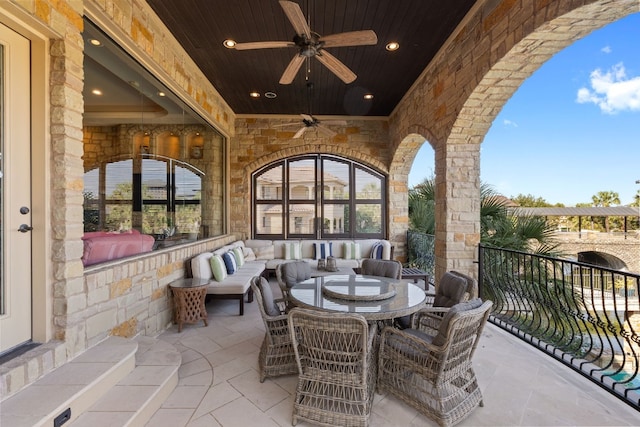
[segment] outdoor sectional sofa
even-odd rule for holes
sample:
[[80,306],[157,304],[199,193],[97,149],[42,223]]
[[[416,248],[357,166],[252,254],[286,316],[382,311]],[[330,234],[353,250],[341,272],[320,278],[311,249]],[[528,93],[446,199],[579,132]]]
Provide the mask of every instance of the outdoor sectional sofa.
[[[391,259],[393,254],[392,247],[389,241],[377,239],[336,240],[260,240],[254,239],[245,241],[239,240],[210,252],[202,253],[191,259],[191,272],[193,278],[208,280],[209,284],[207,294],[215,298],[239,299],[239,314],[244,315],[244,299],[247,295],[247,302],[251,302],[253,298],[250,285],[252,277],[269,274],[274,271],[278,264],[296,259],[302,259],[314,264],[322,256],[335,256],[338,267],[360,268],[363,259],[370,258]],[[221,277],[217,257],[212,266],[212,258],[216,255],[222,257],[230,252],[234,253],[235,265],[226,271],[225,277]],[[238,250],[242,252],[241,261],[236,254]],[[222,280],[217,280],[215,272],[218,276]],[[230,257],[226,256],[228,262]]]

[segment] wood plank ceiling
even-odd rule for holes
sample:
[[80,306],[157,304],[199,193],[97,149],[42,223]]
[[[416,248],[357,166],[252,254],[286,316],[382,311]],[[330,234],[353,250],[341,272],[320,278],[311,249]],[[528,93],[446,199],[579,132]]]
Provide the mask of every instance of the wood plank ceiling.
[[[378,42],[375,46],[334,47],[326,49],[358,75],[354,83],[346,84],[314,58],[307,60],[289,86],[278,83],[283,72],[297,51],[295,47],[254,50],[227,49],[223,45],[224,39],[232,39],[239,43],[265,41],[291,41],[296,33],[277,0],[146,0],[237,114],[291,114],[310,113],[322,115],[388,116],[473,5],[476,0],[297,0],[312,31],[324,36],[337,33],[371,29],[377,34]],[[400,49],[394,52],[386,51],[385,44],[398,41]],[[313,82],[312,98],[309,104],[307,81]],[[255,90],[262,95],[255,99],[248,95]],[[271,91],[278,96],[271,99],[263,95]],[[363,99],[365,93],[373,94],[373,100]]]

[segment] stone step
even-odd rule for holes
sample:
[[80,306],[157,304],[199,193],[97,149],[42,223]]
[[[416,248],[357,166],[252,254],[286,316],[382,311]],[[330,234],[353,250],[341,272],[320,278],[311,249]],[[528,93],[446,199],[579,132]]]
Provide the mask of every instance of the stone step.
[[[13,427],[54,426],[74,427],[88,425],[95,427],[110,425],[132,426],[143,425],[159,407],[177,383],[177,371],[181,361],[180,353],[171,345],[153,338],[141,337],[133,340],[117,337],[110,337],[2,401],[0,415],[0,425]],[[116,399],[120,396],[134,409],[124,411],[121,403]],[[110,402],[117,401],[117,412],[110,410]],[[106,421],[116,413],[119,421],[115,423]],[[135,401],[135,407],[130,403]]]
[[176,387],[178,380],[178,372],[181,362],[181,356],[177,349],[169,343],[148,337],[142,337],[138,339],[139,347],[136,357],[136,366],[134,370],[111,389],[91,407],[66,427],[99,427],[116,426],[131,427],[144,426]]
[[70,419],[82,413],[110,388],[131,372],[135,366],[135,353],[138,347],[137,342],[117,337],[110,337],[82,354],[48,373],[39,379],[3,401],[0,417],[0,425],[9,425],[14,427],[53,426],[54,420],[66,411],[70,409]]

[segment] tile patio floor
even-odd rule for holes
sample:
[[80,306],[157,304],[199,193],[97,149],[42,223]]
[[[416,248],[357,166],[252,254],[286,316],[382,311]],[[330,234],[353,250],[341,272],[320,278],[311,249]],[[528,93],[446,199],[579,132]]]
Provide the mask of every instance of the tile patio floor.
[[[178,386],[148,423],[148,427],[253,426],[290,426],[296,376],[269,378],[261,384],[258,377],[257,358],[265,330],[256,303],[245,304],[245,316],[237,316],[237,301],[217,300],[208,302],[209,326],[187,324],[179,334],[176,325],[158,337],[177,347],[182,355]],[[561,364],[489,323],[484,332],[474,359],[474,365],[484,397],[484,407],[477,408],[460,426],[627,426],[640,425],[640,413]],[[433,422],[391,396],[376,395],[370,421],[370,426],[437,426]],[[276,296],[280,293],[273,278],[271,282]],[[298,426],[310,425],[302,422]]]

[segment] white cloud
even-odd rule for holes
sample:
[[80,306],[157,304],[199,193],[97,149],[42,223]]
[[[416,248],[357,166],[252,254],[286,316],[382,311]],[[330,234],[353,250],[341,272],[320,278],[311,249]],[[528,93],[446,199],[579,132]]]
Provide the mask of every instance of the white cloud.
[[504,119],[503,121],[503,125],[506,127],[518,127],[518,125],[517,123],[507,119]]
[[611,47],[607,45],[608,46],[606,46],[601,49],[601,53],[602,52],[606,54],[608,54],[612,52],[612,51]]
[[627,77],[625,68],[623,64],[619,63],[614,66],[607,72],[597,69],[591,72],[590,77],[591,89],[585,87],[578,89],[576,102],[581,103],[592,103],[598,106],[602,112],[609,114],[615,114],[622,111],[640,111],[640,76],[631,78]]

